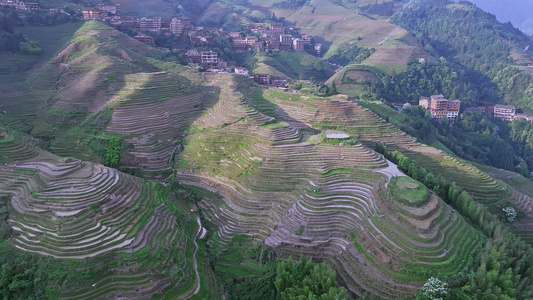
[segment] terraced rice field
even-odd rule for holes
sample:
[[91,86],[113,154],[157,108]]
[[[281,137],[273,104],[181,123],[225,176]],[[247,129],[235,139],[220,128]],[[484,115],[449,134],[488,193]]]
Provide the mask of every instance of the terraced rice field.
[[8,222],[15,233],[11,242],[14,248],[43,256],[43,260],[55,265],[65,260],[79,266],[73,273],[83,273],[89,267],[101,270],[95,282],[87,280],[95,277],[79,276],[78,280],[61,288],[64,299],[94,299],[100,297],[144,298],[180,286],[188,286],[193,279],[191,262],[187,263],[185,256],[187,246],[192,247],[184,232],[188,219],[178,220],[162,201],[161,187],[157,184],[100,165],[71,158],[61,158],[15,139],[7,138],[0,140],[0,148],[4,158],[0,167],[0,196],[7,196],[10,200],[11,213]]
[[[198,186],[218,193],[221,197],[204,197],[200,204],[207,218],[218,226],[218,236],[223,243],[228,243],[238,234],[250,235],[256,240],[262,240],[282,257],[306,255],[331,262],[350,291],[357,296],[369,291],[385,298],[396,299],[401,295],[415,293],[427,276],[417,270],[422,266],[438,266],[443,275],[470,268],[472,254],[480,249],[482,236],[433,194],[426,204],[418,208],[409,207],[392,200],[386,186],[390,177],[400,173],[378,154],[361,143],[353,145],[332,145],[319,142],[318,135],[321,129],[337,129],[370,141],[375,136],[360,129],[377,122],[372,113],[351,102],[313,98],[301,99],[299,95],[283,94],[268,90],[264,93],[247,80],[227,75],[209,75],[206,80],[210,84],[223,86],[219,99],[215,106],[195,122],[176,163],[177,177],[181,183]],[[376,136],[385,142],[397,142],[403,135],[388,123],[381,124],[390,129],[390,135]],[[408,147],[416,142],[405,136],[400,147]],[[330,128],[324,124],[341,124]]]
[[[527,179],[516,173],[480,165],[476,166],[464,160],[449,155],[439,150],[424,146],[412,146],[407,150],[401,147],[398,149],[434,174],[442,176],[450,182],[454,182],[472,195],[476,201],[485,205],[494,213],[502,215],[501,208],[509,202],[517,206],[524,212],[525,216],[512,224],[511,229],[515,234],[527,242],[533,245],[533,184]],[[402,125],[404,116],[397,111],[380,103],[362,102],[364,106],[375,111],[395,124]]]
[[216,93],[215,89],[208,88],[201,91],[190,84],[186,78],[170,73],[158,72],[156,73],[144,73],[128,75],[126,79],[126,86],[123,90],[113,101],[114,109],[111,121],[106,130],[110,134],[117,134],[125,137],[126,150],[121,161],[121,165],[127,168],[140,169],[147,171],[159,171],[169,169],[169,158],[185,134],[185,130],[212,102],[213,97]]
[[263,98],[269,101],[278,115],[278,119],[285,121],[292,125],[300,128],[311,127],[321,130],[339,130],[357,138],[362,144],[372,147],[378,142],[384,143],[391,149],[402,149],[402,151],[407,151],[414,146],[419,145],[416,140],[399,130],[391,124],[383,120],[370,110],[362,107],[356,103],[340,98],[332,98],[328,101],[311,97],[299,95],[292,95],[293,99],[289,98],[289,94],[273,90],[269,90],[264,93]]
[[22,160],[32,158],[37,155],[38,150],[31,142],[27,140],[23,140],[14,134],[9,134],[0,127],[0,163],[4,163],[18,160]]
[[491,176],[508,184],[511,188],[512,194],[511,201],[522,209],[526,217],[521,218],[514,223],[512,227],[513,233],[528,243],[533,245],[533,182],[519,174],[512,172],[506,170],[483,166],[480,166],[485,172]]

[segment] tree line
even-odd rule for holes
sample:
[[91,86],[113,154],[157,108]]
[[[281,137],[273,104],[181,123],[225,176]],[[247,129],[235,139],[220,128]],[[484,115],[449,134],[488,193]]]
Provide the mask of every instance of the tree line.
[[439,175],[435,175],[419,165],[412,159],[397,151],[389,151],[385,145],[378,143],[375,150],[384,155],[388,159],[397,164],[400,169],[408,175],[424,184],[428,188],[432,190],[471,222],[477,228],[490,238],[485,247],[476,271],[472,274],[454,274],[446,278],[454,292],[449,294],[454,296],[448,299],[529,299],[533,296],[533,290],[529,287],[533,286],[533,248],[513,235],[496,215],[492,214],[486,207],[476,202],[469,193]]

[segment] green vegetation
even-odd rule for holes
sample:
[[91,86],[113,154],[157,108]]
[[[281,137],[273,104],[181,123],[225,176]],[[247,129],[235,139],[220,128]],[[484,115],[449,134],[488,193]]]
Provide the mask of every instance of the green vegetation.
[[[266,54],[261,52],[257,52],[255,57],[257,61],[255,65],[256,67],[264,64],[281,73],[279,74],[270,74],[277,76],[281,74],[294,79],[308,80],[312,78],[318,81],[326,81],[333,73],[331,66],[320,61],[321,60],[305,52],[295,51],[282,51],[278,52],[273,52]],[[258,69],[254,69],[254,73],[266,73]]]
[[525,120],[516,120],[511,123],[492,118],[485,114],[477,112],[465,112],[453,124],[444,119],[439,124],[429,117],[429,112],[420,107],[416,107],[400,112],[385,105],[365,101],[360,103],[364,106],[370,108],[383,118],[392,123],[405,132],[429,145],[440,145],[443,151],[451,151],[457,156],[483,164],[516,172],[529,177],[529,172],[532,171],[533,161],[529,136],[529,130],[533,127]]
[[461,99],[462,105],[471,106],[476,105],[479,100],[490,101],[496,102],[498,98],[498,89],[496,85],[478,72],[471,69],[466,69],[460,65],[451,63],[443,58],[436,63],[427,62],[422,64],[416,61],[410,61],[407,66],[405,72],[391,75],[381,75],[378,80],[368,82],[370,85],[370,91],[376,94],[378,99],[385,99],[391,102],[402,102],[407,101],[413,103],[418,103],[418,99],[422,96],[428,96],[437,94],[441,94],[450,99]]
[[395,3],[391,1],[389,2],[384,1],[384,2],[366,5],[361,7],[361,11],[370,14],[382,16],[391,16],[394,12],[394,7]]
[[440,176],[436,177],[420,166],[414,161],[397,151],[390,152],[382,145],[378,145],[376,150],[384,154],[387,158],[396,163],[404,171],[415,179],[420,180],[429,188],[434,190],[437,194],[456,208],[460,213],[468,218],[488,236],[492,238],[486,247],[480,264],[476,272],[463,287],[456,291],[457,294],[474,296],[478,299],[484,299],[495,292],[497,296],[524,299],[533,296],[533,292],[529,287],[533,282],[533,275],[530,270],[533,265],[533,248],[515,237],[512,233],[508,233],[504,224],[484,207],[478,203],[474,202],[471,196],[453,183],[449,183]]
[[428,199],[429,195],[428,190],[419,182],[408,177],[393,177],[390,181],[388,187],[389,190],[394,199],[404,204],[417,207],[422,205],[426,203]]
[[347,291],[342,287],[337,287],[335,271],[329,268],[324,261],[322,264],[314,264],[310,258],[301,257],[299,261],[294,262],[291,258],[287,261],[282,261],[277,267],[275,280],[274,282],[277,290],[280,294],[282,299],[286,300],[291,299],[342,299],[346,297]]
[[111,167],[116,167],[118,164],[121,156],[122,148],[122,141],[121,137],[114,136],[116,137],[110,137],[108,146],[107,146],[105,155],[104,160],[104,165]]
[[4,196],[0,196],[0,254],[0,279],[0,293],[4,299],[39,299],[52,298],[54,295],[48,285],[48,273],[39,267],[38,260],[33,256],[17,250],[10,245],[9,240],[13,232],[7,221],[9,217],[9,198]]
[[361,48],[356,45],[345,45],[337,48],[337,53],[329,57],[328,56],[328,61],[337,64],[342,65],[346,65],[354,63],[355,64],[359,64],[369,57],[375,52],[375,48],[369,49]]
[[[430,0],[410,7],[407,11],[398,14],[392,19],[395,23],[411,31],[428,52],[435,57],[443,57],[452,63],[453,72],[459,74],[466,71],[468,82],[473,85],[480,85],[481,89],[474,89],[462,94],[455,94],[456,98],[465,99],[470,105],[475,100],[496,101],[501,98],[506,102],[513,104],[527,111],[532,111],[530,87],[533,83],[530,75],[513,66],[513,59],[510,54],[517,47],[527,44],[530,38],[517,30],[509,23],[503,24],[499,23],[493,15],[486,13],[469,3],[463,1],[460,9],[448,5],[451,1]],[[510,45],[506,40],[514,40],[517,46]],[[447,79],[438,80],[435,84],[444,84]]]
[[[423,141],[463,157],[528,175],[532,147],[529,123],[515,122],[510,125],[475,114],[466,114],[455,124],[433,122],[420,109],[406,107],[405,114],[378,102],[354,102],[342,96],[326,97],[344,90],[363,94],[361,98],[413,101],[419,96],[440,93],[474,103],[481,97],[494,101],[505,92],[500,81],[516,77],[519,90],[526,81],[512,69],[493,69],[493,63],[510,64],[509,53],[478,56],[465,39],[465,52],[453,51],[458,39],[429,26],[415,36],[437,60],[428,58],[426,64],[405,61],[422,55],[412,35],[385,20],[402,4],[397,1],[298,1],[235,3],[183,3],[173,0],[164,5],[184,16],[188,10],[210,8],[203,17],[232,26],[242,21],[268,18],[280,22],[266,7],[272,6],[297,26],[306,26],[306,33],[326,32],[330,59],[339,64],[351,64],[325,83],[333,71],[330,65],[303,52],[283,52],[268,54],[234,53],[225,39],[218,37],[212,45],[224,60],[253,65],[256,71],[301,79],[290,86],[300,92],[261,88],[242,75],[196,73],[181,67],[184,57],[176,52],[164,52],[136,41],[99,22],[87,22],[75,33],[76,23],[49,27],[64,33],[45,35],[48,28],[23,26],[15,29],[40,44],[21,41],[28,54],[1,53],[2,115],[0,137],[0,193],[10,197],[0,197],[0,249],[4,255],[0,260],[0,293],[14,299],[156,298],[227,299],[338,299],[369,294],[386,299],[452,297],[456,299],[531,298],[533,251],[509,231],[526,221],[525,196],[464,161],[419,143]],[[438,18],[442,29],[459,24],[441,16],[462,17],[471,31],[495,26],[503,36],[520,44],[520,34],[507,35],[509,28],[496,26],[467,4],[459,4],[455,10],[430,0],[428,18]],[[396,22],[416,23],[412,13],[420,17],[416,0],[404,12],[393,15]],[[27,15],[28,21],[41,25],[64,21],[37,13]],[[385,157],[398,165],[410,177],[389,177]],[[348,133],[349,139],[325,139],[324,131],[330,129]],[[533,188],[502,170],[491,170],[528,190]],[[175,45],[181,42],[157,36],[159,45]],[[496,49],[505,50],[508,45],[493,39]],[[383,71],[358,63],[376,64]],[[162,184],[131,175],[157,179]],[[138,12],[158,10],[139,7]],[[481,26],[467,22],[487,21]],[[486,46],[475,37],[476,46]],[[129,175],[112,169],[118,166]],[[64,48],[60,39],[70,40]]]
[[15,25],[22,22],[17,13],[14,9],[9,9],[2,6],[0,9],[0,51],[5,51],[18,52],[20,49],[20,44],[28,41],[19,33],[15,33],[14,26]]

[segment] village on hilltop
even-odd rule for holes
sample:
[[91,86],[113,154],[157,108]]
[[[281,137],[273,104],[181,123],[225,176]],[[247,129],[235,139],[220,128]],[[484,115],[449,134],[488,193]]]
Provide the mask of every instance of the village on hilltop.
[[[81,10],[84,20],[95,20],[106,21],[113,26],[117,27],[121,26],[146,32],[136,34],[134,38],[146,44],[154,44],[155,38],[148,33],[161,33],[166,36],[174,35],[193,44],[212,44],[215,38],[220,37],[227,40],[235,52],[254,51],[303,51],[310,47],[312,53],[318,56],[322,54],[322,45],[314,42],[312,38],[304,33],[300,35],[295,28],[286,28],[282,23],[256,24],[243,25],[241,32],[227,32],[222,28],[210,28],[194,25],[188,17],[175,17],[168,21],[164,21],[161,17],[147,18],[120,14],[120,5],[99,3],[93,7]],[[219,73],[232,72],[243,75],[249,76],[248,70],[231,62],[226,62],[215,52],[211,50],[205,51],[200,51],[194,48],[190,49],[184,46],[177,46],[171,48],[183,53],[189,60],[189,68],[200,68],[206,71]],[[272,76],[267,74],[255,74],[252,78],[257,83],[263,85],[284,86],[288,85],[288,78]]]
[[[167,37],[176,36],[190,44],[202,44],[206,47],[213,42],[215,38],[220,37],[227,40],[235,52],[254,51],[307,51],[319,57],[322,53],[322,45],[314,42],[310,36],[305,34],[299,34],[296,28],[291,27],[287,28],[283,23],[263,23],[243,25],[240,32],[227,32],[222,28],[210,28],[194,25],[188,17],[175,17],[170,20],[164,20],[160,17],[140,17],[120,13],[120,4],[102,3],[97,3],[76,12],[79,17],[85,20],[93,20],[104,21],[119,29],[132,29],[138,32],[132,37],[141,42],[152,45],[156,42],[153,33],[162,34]],[[197,68],[210,72],[222,73],[231,72],[242,75],[249,76],[249,71],[233,62],[227,62],[212,50],[202,51],[184,46],[174,46],[170,49],[183,53],[188,59],[188,67]],[[19,0],[0,0],[0,5],[13,7],[19,11],[26,11],[31,10],[70,14],[62,9],[43,9],[36,3]],[[256,74],[251,77],[257,84],[284,87],[289,83],[288,78],[263,74]]]

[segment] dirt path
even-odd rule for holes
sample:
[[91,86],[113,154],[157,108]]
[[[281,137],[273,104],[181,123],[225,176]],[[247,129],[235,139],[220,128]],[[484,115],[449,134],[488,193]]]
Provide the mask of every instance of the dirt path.
[[397,26],[389,33],[389,35],[387,37],[380,42],[379,41],[378,45],[382,45],[384,43],[395,34],[402,29],[401,27]]
[[180,300],[184,300],[188,299],[199,292],[201,286],[200,281],[200,277],[197,268],[197,263],[196,256],[198,249],[198,245],[196,241],[196,240],[201,234],[203,230],[199,216],[196,216],[197,224],[198,222],[198,227],[197,231],[193,240],[194,246],[195,244],[195,249],[193,253],[193,270],[194,268],[196,278],[195,281],[194,289],[179,297],[177,298]]

